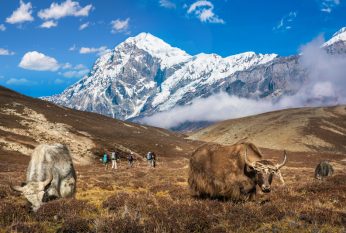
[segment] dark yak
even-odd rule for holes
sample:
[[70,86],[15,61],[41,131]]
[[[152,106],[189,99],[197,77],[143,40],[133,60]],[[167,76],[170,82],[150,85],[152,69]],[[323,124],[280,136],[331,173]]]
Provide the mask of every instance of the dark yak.
[[205,196],[213,198],[224,198],[239,201],[254,200],[256,193],[256,186],[259,186],[264,193],[270,192],[273,175],[277,175],[283,183],[283,180],[279,169],[285,165],[287,158],[286,152],[284,152],[284,159],[282,163],[275,165],[271,162],[267,160],[263,160],[262,154],[254,144],[250,143],[239,143],[231,146],[226,146],[215,144],[207,144],[197,149],[192,155],[190,162],[189,176],[188,183],[194,195],[201,196]]
[[318,179],[323,179],[323,178],[328,176],[332,176],[334,172],[334,170],[331,164],[327,161],[322,161],[316,166],[315,173],[315,178]]
[[46,145],[48,144],[43,144],[36,147],[33,152],[27,169],[26,180],[26,184],[23,186],[10,186],[13,190],[21,192],[32,205],[33,210],[36,211],[42,204],[44,202],[54,199],[63,197],[71,197],[75,194],[76,188],[76,175],[68,148],[64,145],[60,144]]

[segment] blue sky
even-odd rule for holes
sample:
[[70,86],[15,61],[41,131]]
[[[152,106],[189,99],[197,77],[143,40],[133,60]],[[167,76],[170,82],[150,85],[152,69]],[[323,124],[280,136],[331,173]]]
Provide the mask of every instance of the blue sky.
[[80,0],[47,1],[37,0],[0,0],[0,84],[25,94],[35,97],[56,94],[75,82],[88,72],[94,62],[101,53],[116,46],[130,36],[134,36],[142,32],[148,32],[162,39],[173,46],[178,47],[193,55],[200,53],[216,53],[222,56],[226,56],[247,51],[254,51],[258,53],[277,53],[283,56],[294,54],[298,52],[300,47],[322,34],[327,39],[340,28],[346,26],[346,4],[344,0],[217,0],[200,1],[196,0],[187,1],[179,0],[116,0],[110,1]]

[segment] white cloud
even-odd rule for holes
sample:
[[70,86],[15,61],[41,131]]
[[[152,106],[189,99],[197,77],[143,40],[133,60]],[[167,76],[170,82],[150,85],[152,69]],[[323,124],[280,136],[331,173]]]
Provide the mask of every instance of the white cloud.
[[77,49],[76,45],[75,44],[69,48],[69,51],[76,51]]
[[15,53],[6,49],[2,48],[0,48],[0,56],[3,56],[14,55]]
[[79,54],[83,54],[96,53],[99,55],[102,55],[110,51],[106,46],[102,46],[98,48],[92,48],[94,47],[88,48],[90,47],[84,47],[80,48],[79,52],[81,53]]
[[194,13],[201,22],[205,22],[214,23],[224,24],[226,22],[218,16],[213,12],[214,8],[214,5],[209,1],[201,0],[192,4],[189,8],[187,12],[188,14],[192,14]]
[[89,28],[89,22],[87,22],[85,23],[80,25],[79,30],[83,30],[87,28],[88,26]]
[[58,23],[52,20],[48,21],[47,21],[41,24],[40,27],[41,28],[50,28],[55,27],[59,24]]
[[292,28],[292,24],[296,18],[297,16],[297,12],[293,12],[293,11],[288,14],[282,17],[277,26],[273,27],[273,30],[282,31],[290,30]]
[[322,37],[319,37],[301,48],[302,55],[301,60],[301,64],[307,71],[309,75],[309,81],[305,87],[298,93],[301,99],[304,98],[313,103],[317,101],[322,102],[323,105],[336,104],[346,104],[346,93],[344,89],[346,85],[346,80],[345,76],[346,70],[346,56],[331,55],[321,48],[321,45],[324,41]]
[[19,8],[14,11],[10,17],[6,18],[6,22],[11,24],[22,23],[28,21],[33,21],[34,19],[31,14],[32,14],[32,6],[31,2],[25,3],[21,0]]
[[89,69],[84,65],[83,64],[79,64],[73,67],[70,63],[67,63],[62,66],[62,67],[64,70],[68,70],[64,72],[60,72],[59,74],[65,77],[70,78],[79,78],[84,76],[89,73]]
[[78,70],[87,69],[87,67],[86,66],[82,64],[79,64],[75,66],[74,69]]
[[340,4],[340,0],[319,0],[319,3],[321,11],[327,13],[331,13],[333,9],[339,5]]
[[176,4],[169,0],[161,0],[159,1],[160,5],[161,6],[167,8],[174,9],[172,8],[176,8]]
[[11,85],[33,85],[38,83],[34,82],[28,80],[24,78],[16,79],[17,78],[12,78],[8,80],[7,79],[6,84]]
[[300,89],[295,95],[289,96],[285,96],[275,102],[263,99],[257,100],[236,97],[223,93],[216,94],[207,98],[197,99],[193,101],[190,105],[182,106],[178,106],[168,111],[155,114],[142,120],[142,123],[167,128],[171,128],[179,125],[187,121],[193,122],[196,121],[217,121],[247,116],[275,110],[300,107],[329,106],[333,105],[346,104],[346,93],[344,89],[346,85],[346,80],[345,76],[346,70],[346,57],[342,56],[328,54],[325,50],[321,49],[323,42],[323,38],[319,38],[302,47],[301,52],[300,64],[302,69],[306,71],[308,76],[306,83],[302,84]]
[[54,83],[57,84],[61,84],[65,83],[65,81],[61,79],[57,78],[59,79],[55,79]]
[[23,57],[19,65],[20,68],[39,71],[54,71],[58,70],[60,66],[56,59],[45,55],[45,54],[37,52],[38,51],[30,51],[32,52],[27,52]]
[[73,66],[69,63],[66,63],[62,65],[61,68],[64,69],[71,69],[72,67]]
[[128,18],[124,20],[119,19],[111,21],[112,29],[112,31],[110,32],[114,33],[127,32],[128,28],[129,28],[129,24],[130,18]]
[[42,19],[46,20],[53,19],[57,20],[58,19],[69,16],[79,17],[88,16],[93,7],[92,4],[86,5],[88,6],[82,7],[80,6],[79,2],[69,0],[65,0],[67,1],[61,3],[61,4],[53,2],[50,6],[49,8],[45,9],[39,11],[38,16]]
[[72,70],[61,73],[64,77],[71,78],[79,78],[84,76],[89,73],[89,69],[84,69],[82,70]]
[[171,128],[179,125],[187,121],[193,122],[196,121],[217,121],[227,119],[240,117],[259,113],[264,111],[268,111],[272,109],[272,105],[270,101],[259,101],[236,97],[237,96],[230,96],[226,93],[220,93],[207,98],[194,100],[191,105],[176,107],[170,111],[158,113],[152,116],[144,118],[141,123],[143,123],[165,128]]
[[4,24],[0,24],[0,31],[5,31],[6,29],[5,25]]

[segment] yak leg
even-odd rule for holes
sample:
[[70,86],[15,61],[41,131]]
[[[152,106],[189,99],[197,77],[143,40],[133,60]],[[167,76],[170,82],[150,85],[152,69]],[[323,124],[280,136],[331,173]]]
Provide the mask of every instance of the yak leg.
[[256,196],[256,186],[252,180],[244,179],[244,180],[240,182],[239,187],[240,185],[240,192],[244,201],[251,201],[255,200]]
[[250,194],[249,199],[249,201],[255,201],[256,200],[257,190],[255,186],[254,188]]
[[281,173],[280,170],[276,172],[276,174],[279,178],[282,184],[285,185],[285,182]]
[[58,188],[60,184],[59,178],[60,180],[59,174],[56,170],[56,169],[52,168],[54,169],[51,170],[53,178],[48,188],[45,192],[45,196],[47,195],[49,200],[55,199],[59,197],[60,196],[59,192],[57,188]]

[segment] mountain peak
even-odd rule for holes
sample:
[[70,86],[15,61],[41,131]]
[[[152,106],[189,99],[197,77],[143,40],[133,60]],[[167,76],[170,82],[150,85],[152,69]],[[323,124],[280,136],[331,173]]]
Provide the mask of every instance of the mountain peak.
[[342,28],[335,33],[334,33],[332,38],[323,44],[323,47],[326,47],[331,45],[337,42],[342,41],[346,41],[346,27],[344,27]]
[[138,34],[138,35],[130,37],[124,41],[127,43],[135,43],[152,42],[156,42],[161,44],[165,44],[167,46],[171,46],[169,45],[161,39],[147,32],[142,32]]
[[162,68],[168,67],[174,65],[177,61],[181,62],[183,60],[188,60],[191,56],[184,51],[178,48],[173,47],[161,39],[151,34],[146,32],[142,32],[136,36],[129,38],[122,43],[118,47],[124,45],[132,45],[147,52],[153,56],[161,60],[162,62],[161,64]]

